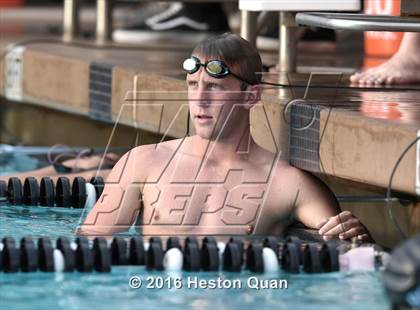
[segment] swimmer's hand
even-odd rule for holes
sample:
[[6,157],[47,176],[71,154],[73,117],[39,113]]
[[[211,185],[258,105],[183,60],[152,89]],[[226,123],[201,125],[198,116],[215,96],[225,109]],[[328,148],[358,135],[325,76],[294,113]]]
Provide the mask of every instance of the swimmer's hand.
[[372,240],[367,230],[363,224],[349,211],[343,211],[337,215],[323,220],[316,226],[319,230],[319,234],[322,235],[324,240],[327,241],[336,238],[343,240],[352,238],[356,236],[359,240],[368,242]]

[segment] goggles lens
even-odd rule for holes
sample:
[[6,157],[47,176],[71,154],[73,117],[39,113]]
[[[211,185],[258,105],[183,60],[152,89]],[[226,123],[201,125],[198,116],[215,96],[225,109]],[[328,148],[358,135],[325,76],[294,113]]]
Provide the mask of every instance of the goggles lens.
[[206,69],[207,72],[213,75],[223,75],[223,72],[228,70],[227,69],[226,67],[224,70],[222,63],[221,63],[218,61],[212,61],[207,64]]
[[186,59],[183,64],[183,69],[189,73],[191,74],[197,71],[200,65],[199,60],[197,63],[197,59],[195,57],[191,57],[191,58]]

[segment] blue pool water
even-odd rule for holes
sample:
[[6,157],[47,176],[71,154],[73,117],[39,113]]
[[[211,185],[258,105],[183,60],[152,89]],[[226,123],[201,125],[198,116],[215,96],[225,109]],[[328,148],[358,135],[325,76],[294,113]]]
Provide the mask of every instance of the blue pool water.
[[[8,310],[21,309],[101,309],[105,310],[154,309],[280,309],[390,309],[378,272],[357,273],[299,274],[289,274],[281,272],[274,275],[258,275],[258,279],[287,279],[288,289],[254,289],[247,286],[247,279],[254,275],[246,271],[239,273],[219,272],[183,273],[176,275],[182,278],[183,288],[146,289],[144,284],[140,289],[130,288],[128,282],[131,276],[138,276],[145,280],[147,276],[162,277],[169,276],[162,272],[148,272],[142,267],[131,267],[113,266],[111,273],[104,274],[96,273],[45,273],[41,272],[8,274],[0,273],[0,309]],[[24,236],[56,238],[60,236],[73,237],[73,232],[80,220],[82,210],[69,209],[0,205],[0,237],[11,236],[18,240]],[[238,289],[201,289],[187,288],[187,277],[195,277],[206,280],[221,278],[234,280],[238,279],[243,286]]]
[[16,154],[12,155],[12,154],[7,155],[0,152],[0,175],[8,175],[11,171],[20,172],[36,169],[41,165],[40,160],[24,155],[20,154]]

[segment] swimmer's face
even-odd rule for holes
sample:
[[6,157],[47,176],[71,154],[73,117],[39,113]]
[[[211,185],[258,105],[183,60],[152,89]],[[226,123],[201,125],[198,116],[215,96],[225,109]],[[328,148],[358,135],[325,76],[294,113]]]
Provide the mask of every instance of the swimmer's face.
[[[206,72],[204,67],[201,67],[196,73],[187,75],[187,81],[190,115],[196,131],[197,135],[205,139],[215,139],[221,133],[225,136],[232,132],[244,118],[244,113],[249,113],[249,109],[244,103],[245,94],[241,89],[241,81],[230,75],[223,78],[216,78],[212,77]],[[203,62],[209,61],[198,55],[194,55]]]

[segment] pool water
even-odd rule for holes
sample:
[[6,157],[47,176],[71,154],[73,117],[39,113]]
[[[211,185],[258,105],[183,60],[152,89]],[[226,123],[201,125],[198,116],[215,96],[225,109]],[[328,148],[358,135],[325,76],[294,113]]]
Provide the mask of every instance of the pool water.
[[[182,273],[175,275],[169,275],[163,272],[149,272],[142,266],[113,266],[111,273],[47,273],[39,272],[6,274],[0,271],[0,309],[10,310],[19,309],[78,309],[82,310],[93,309],[118,309],[122,310],[137,309],[269,309],[380,309],[390,309],[381,281],[379,272],[354,273],[339,272],[319,274],[291,274],[280,272],[274,275],[257,275],[258,279],[287,279],[287,289],[263,289],[257,290],[246,285],[249,277],[255,275],[247,271],[239,273],[219,272]],[[24,206],[0,205],[0,237],[13,236],[18,243],[23,236],[56,238],[61,236],[74,237],[73,232],[81,220],[83,210]],[[243,287],[236,289],[217,288],[213,289],[187,288],[186,279],[195,276],[207,280],[220,278],[240,281]],[[145,287],[148,276],[165,278],[169,276],[182,278],[182,288],[149,289]],[[129,279],[133,276],[142,277],[144,285],[139,289],[130,288]],[[136,234],[133,230],[128,234]]]
[[41,161],[38,159],[28,156],[21,154],[8,154],[8,155],[0,153],[0,175],[8,175],[11,171],[20,172],[31,170],[38,168],[44,164],[45,166],[45,162]]

